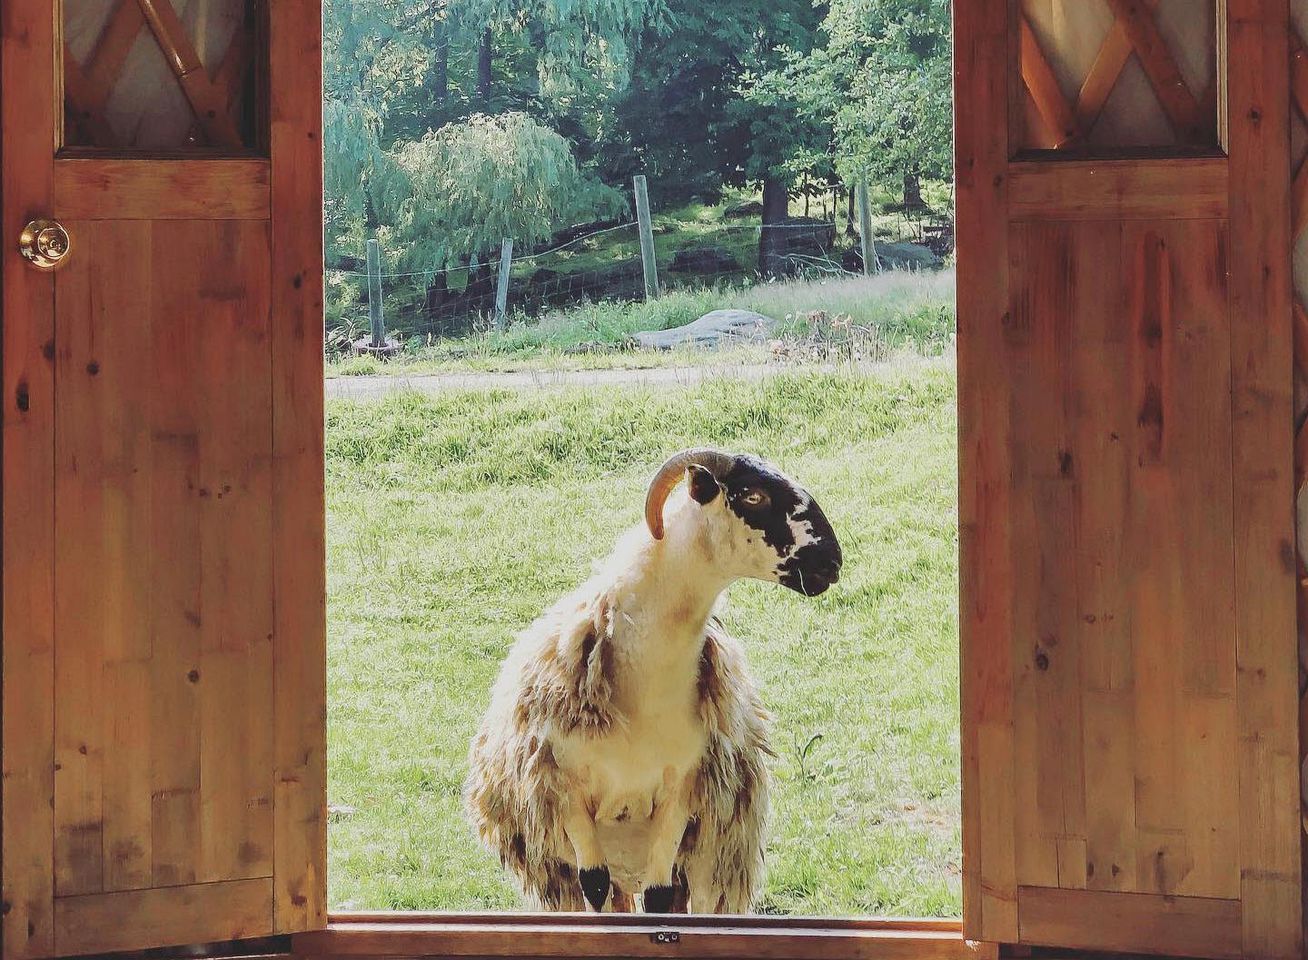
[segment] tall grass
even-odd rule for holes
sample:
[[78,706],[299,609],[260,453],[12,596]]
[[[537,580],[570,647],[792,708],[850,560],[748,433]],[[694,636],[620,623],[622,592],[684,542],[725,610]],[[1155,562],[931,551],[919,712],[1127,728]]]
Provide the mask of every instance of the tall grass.
[[[790,337],[807,335],[813,314],[844,315],[885,342],[891,350],[908,349],[929,354],[939,352],[952,336],[955,324],[954,273],[950,271],[919,273],[895,271],[868,277],[837,276],[829,278],[691,289],[676,288],[651,301],[590,303],[548,314],[535,321],[515,315],[504,331],[490,331],[457,341],[412,341],[405,357],[387,366],[369,358],[338,362],[332,369],[336,374],[371,374],[422,369],[513,369],[528,367],[653,365],[660,363],[716,363],[713,353],[654,355],[649,351],[624,351],[637,331],[670,329],[688,323],[713,310],[731,308],[755,311],[779,322],[778,335]],[[767,349],[758,347],[734,354],[732,361],[764,360]],[[589,362],[578,361],[576,354],[584,348],[591,354]]]

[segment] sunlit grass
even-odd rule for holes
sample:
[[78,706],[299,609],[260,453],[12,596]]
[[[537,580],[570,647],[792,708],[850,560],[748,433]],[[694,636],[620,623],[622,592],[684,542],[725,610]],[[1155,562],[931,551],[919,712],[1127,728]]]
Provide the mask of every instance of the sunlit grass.
[[959,850],[955,435],[953,375],[947,364],[894,367],[881,375],[794,373],[758,382],[725,381],[672,389],[609,388],[404,394],[373,402],[332,401],[328,406],[329,656],[330,891],[332,907],[467,910],[514,908],[519,901],[497,863],[475,844],[458,801],[468,741],[486,705],[488,688],[516,631],[589,571],[623,529],[639,521],[643,485],[654,464],[674,448],[706,443],[761,453],[793,473],[819,497],[842,539],[848,563],[840,586],[809,601],[773,585],[740,583],[730,593],[725,622],[743,640],[775,720],[776,782],[764,911],[789,913],[950,915],[959,913]]

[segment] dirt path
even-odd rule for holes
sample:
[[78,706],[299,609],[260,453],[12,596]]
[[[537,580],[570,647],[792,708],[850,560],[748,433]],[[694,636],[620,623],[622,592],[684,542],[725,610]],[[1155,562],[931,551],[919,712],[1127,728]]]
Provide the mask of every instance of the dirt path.
[[[786,372],[827,372],[850,369],[846,365],[725,364],[639,369],[532,371],[481,373],[474,372],[384,376],[347,376],[328,379],[325,383],[326,397],[362,400],[377,399],[399,391],[435,392],[464,389],[543,389],[573,386],[637,385],[655,387],[684,387],[715,379],[727,379],[753,381]],[[859,364],[858,369],[869,375],[878,375],[906,365],[949,365],[952,361],[946,358],[918,358],[905,357],[884,362]]]
[[497,373],[452,373],[392,376],[351,376],[331,378],[326,381],[326,397],[331,398],[376,399],[398,391],[412,390],[431,393],[454,389],[539,389],[570,386],[639,385],[666,387],[689,386],[711,379],[733,379],[756,380],[792,369],[782,365],[754,364],[750,365],[697,366],[636,369],[501,372]]

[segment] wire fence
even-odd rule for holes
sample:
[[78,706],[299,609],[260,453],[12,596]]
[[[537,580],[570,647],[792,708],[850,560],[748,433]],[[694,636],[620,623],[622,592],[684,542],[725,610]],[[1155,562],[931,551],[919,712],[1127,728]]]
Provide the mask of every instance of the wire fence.
[[952,251],[952,225],[946,218],[904,215],[887,236],[864,246],[864,233],[871,239],[870,223],[856,224],[849,218],[790,217],[779,223],[699,221],[652,217],[567,230],[539,249],[521,250],[511,237],[505,239],[498,255],[469,256],[462,265],[442,270],[388,271],[385,252],[375,240],[369,242],[366,260],[328,266],[328,347],[335,352],[391,353],[416,337],[426,342],[458,338],[537,321],[549,314],[592,303],[649,299],[679,289],[705,290],[747,286],[779,277],[814,278],[876,272],[884,268],[925,268]]

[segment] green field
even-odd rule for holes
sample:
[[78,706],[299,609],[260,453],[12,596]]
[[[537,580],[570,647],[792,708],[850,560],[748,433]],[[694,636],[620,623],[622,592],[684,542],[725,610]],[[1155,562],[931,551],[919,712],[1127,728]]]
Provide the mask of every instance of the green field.
[[371,357],[336,357],[329,362],[328,375],[337,376],[472,371],[484,372],[568,368],[604,369],[696,364],[755,363],[770,359],[767,345],[745,345],[724,351],[687,350],[655,351],[631,349],[629,340],[636,331],[668,329],[684,325],[713,310],[732,308],[756,311],[779,322],[773,336],[789,342],[823,335],[822,324],[834,318],[850,320],[853,338],[869,350],[885,352],[904,350],[932,356],[947,346],[955,327],[954,272],[946,271],[919,273],[892,271],[869,277],[843,277],[669,291],[654,301],[586,303],[530,320],[516,316],[505,330],[427,344],[419,339],[410,340],[405,351],[386,363]]
[[846,547],[845,577],[830,593],[811,601],[772,585],[741,583],[730,592],[724,621],[743,640],[775,720],[775,788],[764,911],[772,913],[958,915],[960,860],[954,378],[945,362],[914,361],[876,374],[791,372],[754,383],[735,381],[660,390],[625,388],[404,394],[373,402],[332,401],[328,406],[329,604],[329,882],[333,909],[514,909],[518,899],[496,862],[477,846],[461,811],[466,747],[487,701],[488,688],[516,631],[585,575],[623,529],[639,521],[644,482],[655,464],[675,448],[708,443],[763,454],[796,476],[817,495]]

